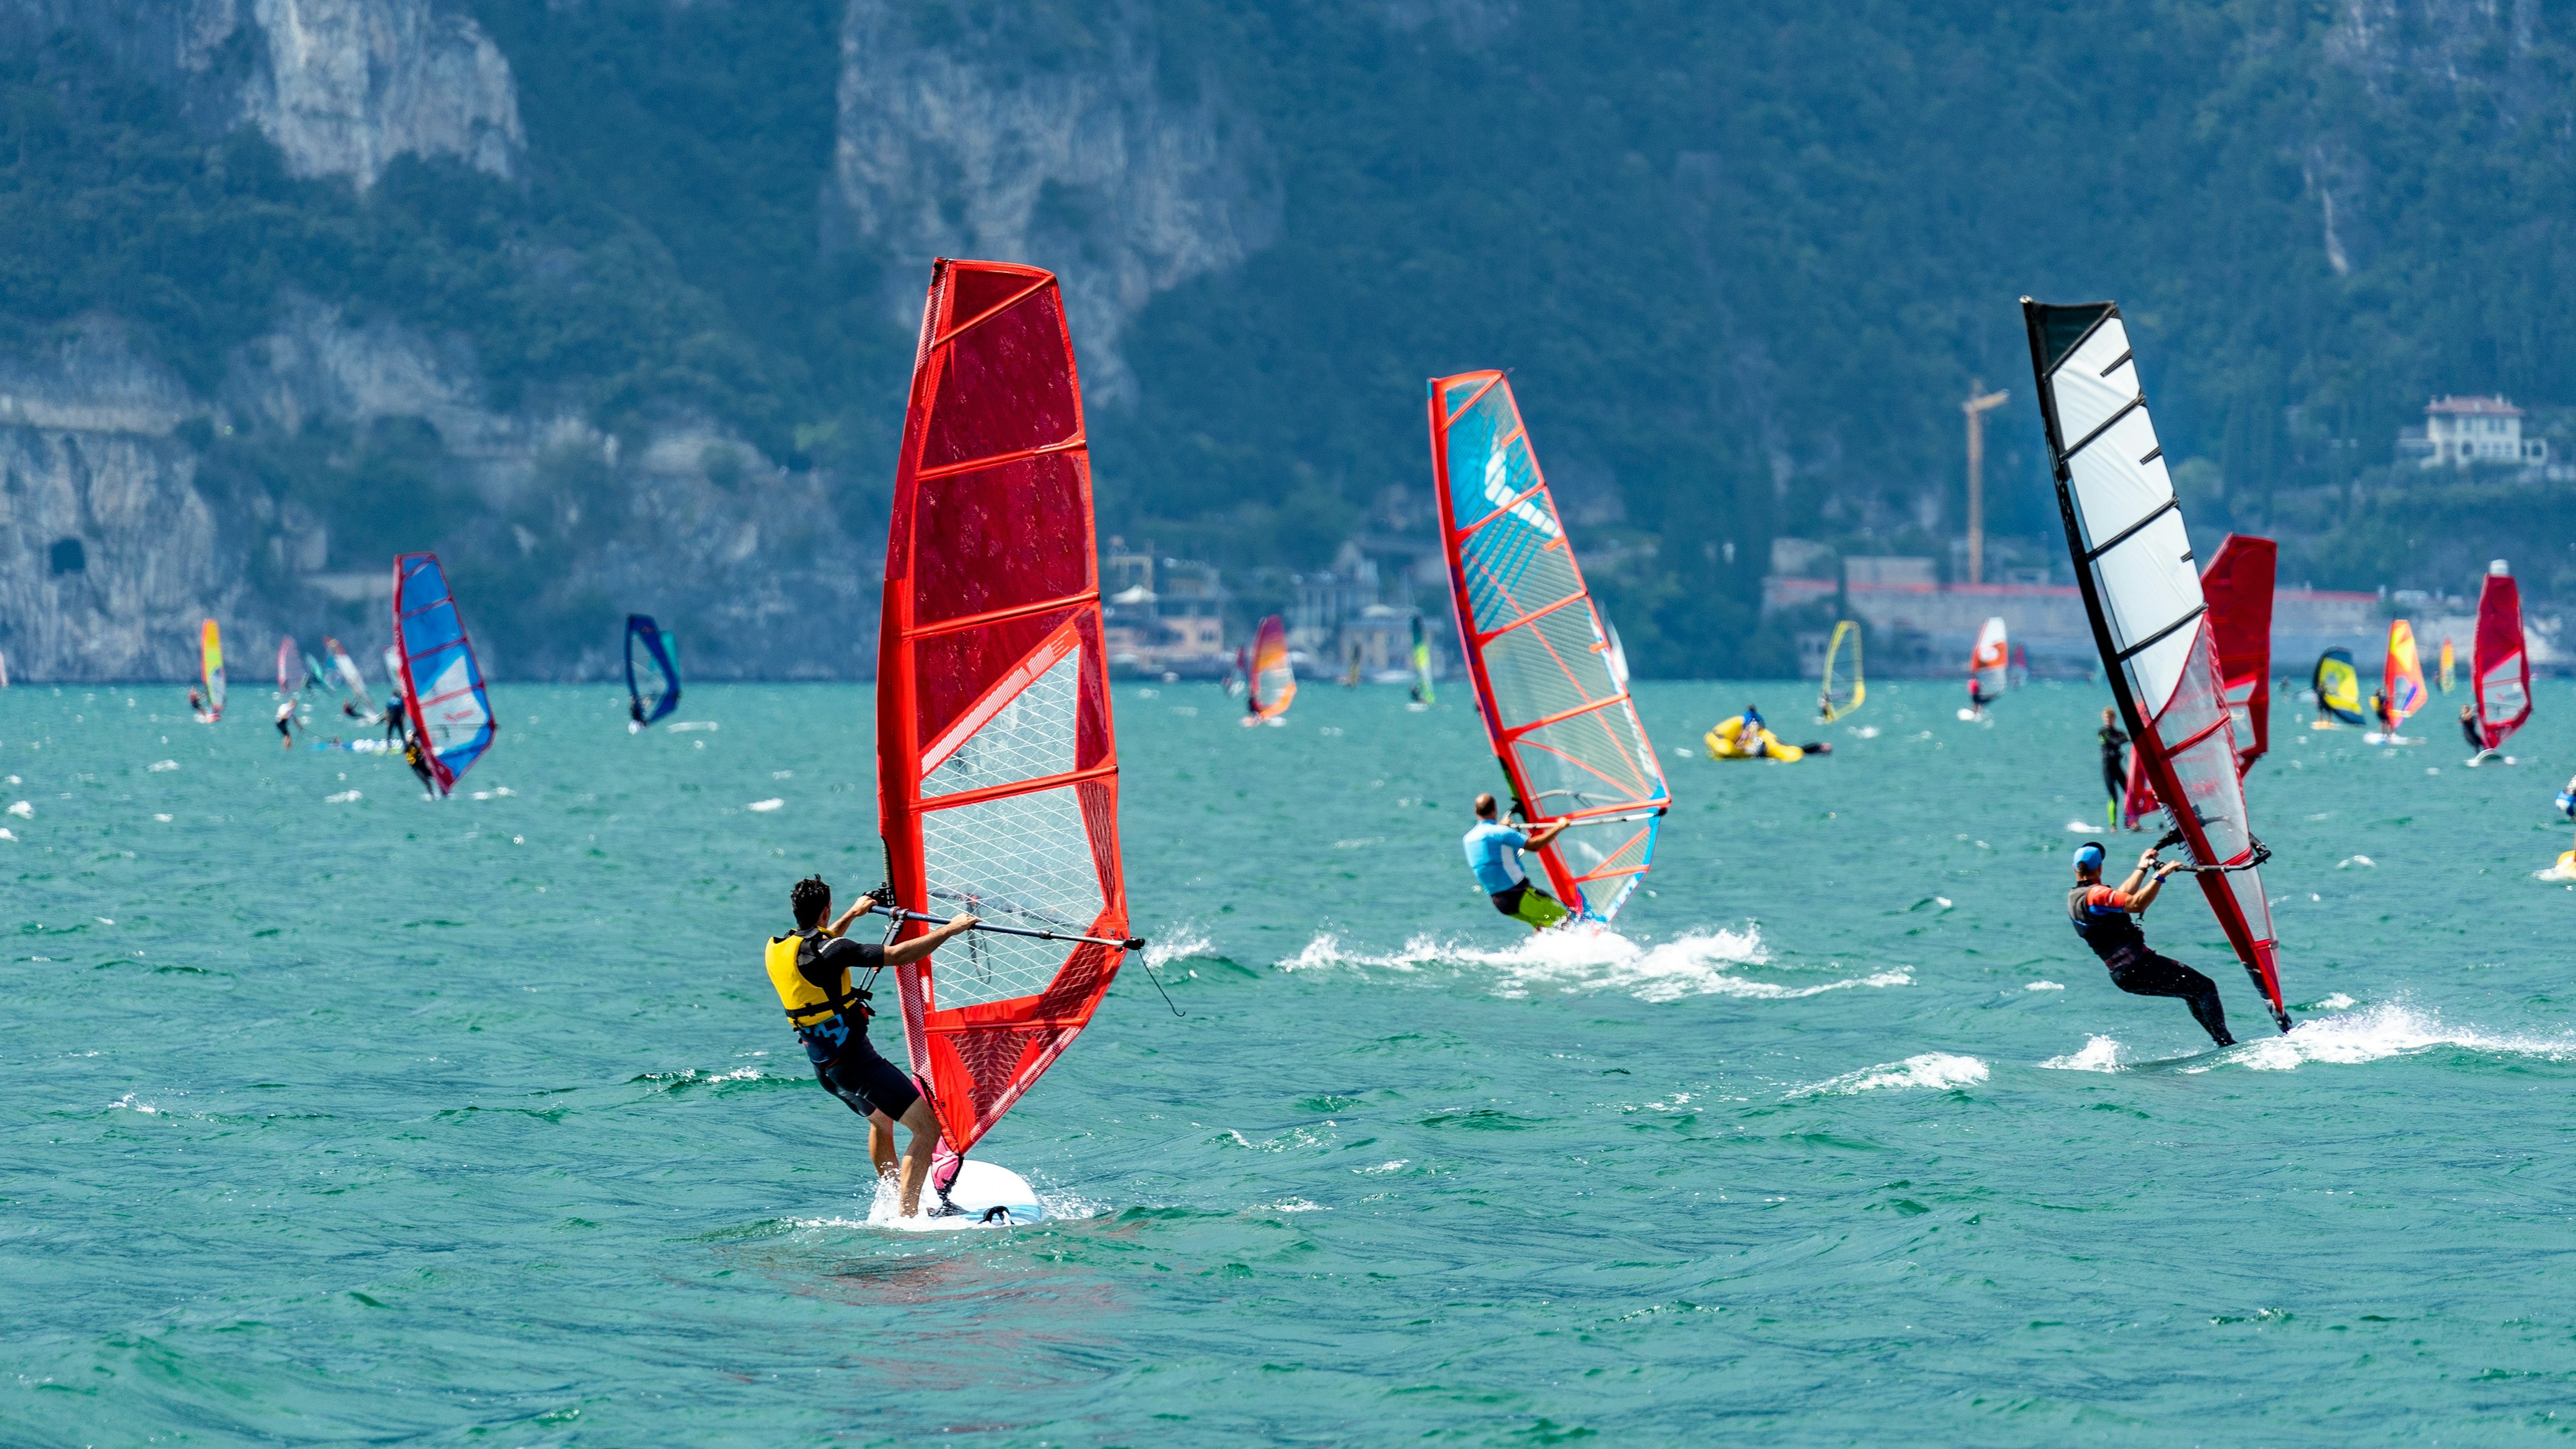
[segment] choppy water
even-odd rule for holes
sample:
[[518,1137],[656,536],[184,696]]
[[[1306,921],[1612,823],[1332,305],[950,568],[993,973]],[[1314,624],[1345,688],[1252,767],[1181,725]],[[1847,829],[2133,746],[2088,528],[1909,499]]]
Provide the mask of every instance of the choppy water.
[[[0,1442],[571,1444],[1560,1442],[1993,1443],[2500,1442],[2560,1428],[2571,1398],[2570,887],[2532,879],[2567,841],[2548,801],[2576,754],[2576,694],[2550,683],[2513,767],[2463,771],[2455,742],[2387,753],[2294,728],[2254,780],[2299,1033],[2273,1038],[2192,891],[2149,916],[2151,939],[2213,971],[2248,1047],[2211,1055],[2179,1003],[2118,995],[2061,921],[2071,823],[2098,819],[2091,689],[2042,686],[1963,726],[1952,687],[1880,685],[1831,758],[1792,766],[1671,760],[1677,804],[1656,874],[1614,938],[1534,942],[1475,895],[1456,848],[1467,798],[1495,775],[1468,712],[1405,713],[1399,691],[1308,688],[1286,729],[1241,731],[1214,689],[1119,687],[1133,899],[1181,1018],[1131,971],[1085,1040],[979,1151],[1027,1173],[1066,1217],[1030,1229],[930,1235],[870,1229],[860,1124],[813,1085],[756,962],[795,876],[876,883],[865,689],[693,688],[683,717],[721,728],[627,738],[621,700],[595,688],[498,688],[504,733],[459,800],[429,805],[393,760],[277,750],[254,703],[214,730],[181,723],[178,689],[0,693],[4,817],[0,1304],[8,1323]],[[1802,687],[1645,685],[1645,716],[1669,756],[1750,693],[1789,719]]]

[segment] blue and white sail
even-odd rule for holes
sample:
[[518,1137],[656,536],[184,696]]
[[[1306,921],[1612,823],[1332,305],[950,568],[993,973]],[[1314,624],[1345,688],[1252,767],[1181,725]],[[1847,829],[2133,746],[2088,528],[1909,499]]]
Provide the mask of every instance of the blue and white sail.
[[[631,719],[637,728],[660,721],[675,710],[681,695],[681,681],[676,667],[674,641],[665,635],[651,616],[631,613],[626,620],[625,664],[631,702]],[[644,667],[639,671],[639,654]]]

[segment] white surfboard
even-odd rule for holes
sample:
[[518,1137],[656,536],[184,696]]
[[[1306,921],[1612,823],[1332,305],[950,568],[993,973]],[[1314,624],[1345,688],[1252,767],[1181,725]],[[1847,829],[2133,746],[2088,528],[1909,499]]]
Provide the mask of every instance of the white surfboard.
[[898,1218],[899,1194],[891,1178],[879,1183],[869,1218],[870,1225],[914,1231],[938,1231],[993,1226],[1023,1225],[1044,1220],[1048,1215],[1033,1188],[1020,1175],[995,1163],[971,1158],[965,1161],[945,1200],[959,1210],[952,1214],[933,1215],[942,1207],[937,1193],[925,1184],[921,1215],[911,1219]]

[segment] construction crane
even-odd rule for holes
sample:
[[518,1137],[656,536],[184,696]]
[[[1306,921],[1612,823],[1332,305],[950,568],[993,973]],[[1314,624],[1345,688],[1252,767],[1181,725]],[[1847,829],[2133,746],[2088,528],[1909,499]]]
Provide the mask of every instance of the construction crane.
[[1982,392],[1982,379],[1972,379],[1971,395],[1962,405],[1966,423],[1967,469],[1967,583],[1982,584],[1983,526],[1982,473],[1984,414],[2004,404],[2008,398],[2008,391]]

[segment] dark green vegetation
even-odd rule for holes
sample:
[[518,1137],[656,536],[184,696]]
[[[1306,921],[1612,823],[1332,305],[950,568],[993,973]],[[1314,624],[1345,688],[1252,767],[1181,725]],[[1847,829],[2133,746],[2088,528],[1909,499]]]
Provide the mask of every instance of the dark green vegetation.
[[[1427,530],[1421,380],[1474,366],[1512,367],[1542,461],[1596,502],[1582,535],[1641,667],[1668,672],[1782,668],[1781,639],[1754,626],[1768,539],[1786,533],[1898,550],[1934,547],[1959,527],[1959,402],[1975,378],[2015,393],[1989,431],[1993,528],[2039,536],[2052,526],[2014,297],[2119,297],[2135,324],[2170,454],[2195,460],[2196,524],[2282,529],[2288,578],[2464,587],[2458,559],[2568,551],[2576,519],[2558,487],[2477,482],[2391,488],[2371,473],[2431,392],[2502,391],[2528,404],[2573,402],[2569,8],[2413,0],[2357,24],[2323,3],[1765,6],[1528,2],[1485,24],[1470,5],[1426,6],[1408,30],[1382,4],[1153,0],[1131,12],[1139,44],[1108,45],[1101,11],[1037,3],[1002,15],[1031,73],[1149,62],[1167,95],[1216,95],[1281,190],[1279,234],[1245,265],[1156,296],[1125,336],[1142,401],[1093,417],[1105,525],[1232,563],[1316,564],[1352,531]],[[288,178],[255,135],[216,140],[72,39],[0,64],[0,335],[23,341],[88,309],[120,314],[201,386],[291,289],[470,340],[495,405],[568,395],[620,433],[674,407],[712,410],[778,460],[833,470],[847,521],[880,512],[911,342],[882,301],[920,262],[826,242],[841,6],[822,0],[747,5],[478,0],[472,9],[512,62],[530,149],[520,181],[404,161],[371,193]],[[347,499],[383,499],[363,470],[430,466],[399,439],[244,457],[364,541]],[[996,7],[917,0],[913,35],[986,35]],[[406,489],[424,511],[465,505]]]

